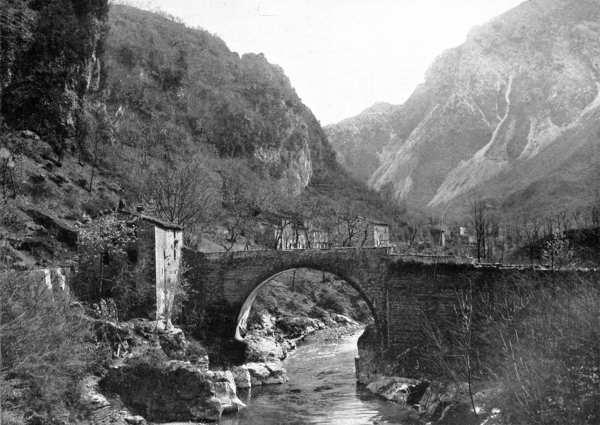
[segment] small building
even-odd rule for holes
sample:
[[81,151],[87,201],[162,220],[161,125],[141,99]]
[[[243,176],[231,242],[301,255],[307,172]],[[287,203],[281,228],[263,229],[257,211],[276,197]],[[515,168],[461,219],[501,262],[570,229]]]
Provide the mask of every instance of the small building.
[[368,238],[365,246],[374,247],[390,247],[390,234],[389,225],[386,223],[372,221],[368,221]]
[[314,249],[326,249],[330,248],[329,234],[327,232],[314,228],[309,231],[310,247]]
[[120,213],[131,216],[137,227],[137,240],[138,262],[144,265],[144,273],[149,281],[154,281],[156,288],[156,320],[159,327],[171,327],[171,317],[175,294],[179,283],[180,275],[183,240],[183,227],[179,225],[139,213],[120,211]]
[[304,224],[296,220],[288,218],[281,218],[281,226],[276,230],[278,242],[277,249],[281,250],[308,249],[308,229]]
[[430,228],[430,233],[432,241],[434,246],[442,247],[446,247],[447,227],[444,225],[435,225]]

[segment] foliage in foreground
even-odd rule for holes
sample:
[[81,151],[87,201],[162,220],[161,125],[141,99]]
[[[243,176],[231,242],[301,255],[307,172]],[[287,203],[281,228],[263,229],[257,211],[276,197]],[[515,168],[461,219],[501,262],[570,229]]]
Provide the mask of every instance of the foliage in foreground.
[[592,282],[583,281],[578,286],[553,290],[543,290],[530,300],[529,311],[523,320],[511,328],[502,324],[498,328],[502,353],[504,360],[498,374],[504,389],[501,402],[508,423],[537,425],[600,424],[600,288]]
[[500,287],[495,290],[494,298],[476,294],[471,289],[457,292],[454,322],[448,324],[446,332],[434,326],[424,317],[422,330],[430,346],[422,355],[422,359],[430,364],[439,376],[475,385],[479,382],[493,382],[500,390],[499,396],[491,402],[502,411],[506,425],[591,425],[600,423],[600,286],[590,278],[577,277],[574,283],[563,283],[559,285],[536,285],[540,282],[518,281],[513,288]]
[[69,408],[75,405],[78,396],[77,385],[80,379],[88,373],[99,358],[95,346],[90,322],[83,317],[81,307],[74,303],[68,292],[57,290],[52,293],[44,284],[43,279],[30,275],[8,273],[0,276],[0,330],[2,362],[0,372],[0,402],[5,410],[9,408],[24,412],[29,415],[35,414],[48,418],[66,417]]

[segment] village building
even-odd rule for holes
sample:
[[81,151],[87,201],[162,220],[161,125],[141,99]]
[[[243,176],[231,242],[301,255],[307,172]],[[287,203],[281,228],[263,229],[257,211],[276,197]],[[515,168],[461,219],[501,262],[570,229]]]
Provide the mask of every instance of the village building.
[[390,247],[390,231],[389,226],[387,223],[371,221],[368,221],[368,238],[366,242],[366,246],[373,247]]
[[430,233],[432,241],[434,246],[445,248],[446,246],[448,231],[447,225],[435,225],[430,228]]
[[143,265],[146,278],[149,282],[154,282],[156,286],[156,318],[158,327],[171,328],[171,315],[176,291],[179,284],[183,241],[183,227],[179,225],[142,214],[125,211],[120,211],[120,214],[130,217],[130,221],[134,223],[137,229],[137,263]]

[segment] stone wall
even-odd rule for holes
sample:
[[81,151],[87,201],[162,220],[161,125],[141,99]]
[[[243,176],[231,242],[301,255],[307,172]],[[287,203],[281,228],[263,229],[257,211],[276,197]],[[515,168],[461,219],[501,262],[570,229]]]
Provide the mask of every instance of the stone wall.
[[166,326],[171,326],[171,314],[176,290],[178,285],[181,259],[181,254],[183,239],[183,234],[182,230],[166,229],[156,226],[154,229],[155,253],[156,296],[156,320]]

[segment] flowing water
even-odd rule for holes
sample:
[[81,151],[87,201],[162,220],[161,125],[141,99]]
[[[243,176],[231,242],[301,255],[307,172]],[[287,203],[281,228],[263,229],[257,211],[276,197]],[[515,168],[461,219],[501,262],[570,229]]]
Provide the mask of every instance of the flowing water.
[[227,425],[271,425],[294,424],[334,424],[338,425],[389,424],[407,425],[411,423],[408,419],[409,412],[393,403],[380,400],[363,389],[357,388],[355,374],[354,359],[357,354],[356,343],[359,335],[354,335],[335,342],[311,342],[299,347],[283,362],[289,377],[289,384],[279,385],[252,389],[251,394],[241,394],[240,398],[247,403],[247,408],[235,416],[224,417],[220,423]]

